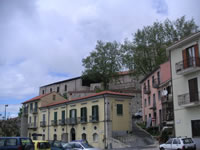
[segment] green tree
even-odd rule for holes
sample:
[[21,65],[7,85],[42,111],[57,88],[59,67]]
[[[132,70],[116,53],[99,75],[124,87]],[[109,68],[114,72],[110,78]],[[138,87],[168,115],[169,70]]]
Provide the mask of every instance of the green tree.
[[110,78],[116,74],[121,69],[120,56],[120,47],[118,43],[116,41],[112,42],[107,42],[105,43],[101,41],[97,41],[96,48],[90,54],[90,55],[82,60],[83,65],[85,68],[84,72],[83,73],[83,78],[86,78],[92,82],[102,82],[104,87],[104,90],[108,89],[108,84],[110,80]]
[[18,117],[21,118],[22,116],[23,110],[23,106],[19,108]]
[[166,48],[174,42],[183,38],[193,33],[197,32],[198,28],[193,19],[186,21],[185,16],[183,16],[175,21],[171,21],[167,18],[163,23],[159,22],[154,22],[152,26],[145,26],[142,30],[138,29],[136,33],[134,34],[133,39],[132,41],[126,40],[125,41],[121,46],[121,50],[122,54],[121,55],[122,61],[125,67],[129,68],[130,70],[134,70],[136,74],[141,75],[146,75],[151,72],[162,63],[166,61],[167,59],[166,52]]

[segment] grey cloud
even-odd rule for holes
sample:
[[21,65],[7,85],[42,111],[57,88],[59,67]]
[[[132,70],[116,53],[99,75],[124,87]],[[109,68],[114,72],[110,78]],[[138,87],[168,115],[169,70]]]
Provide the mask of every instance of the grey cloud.
[[155,0],[151,1],[153,2],[153,8],[155,8],[155,9],[158,14],[167,15],[168,13],[168,6],[165,0]]

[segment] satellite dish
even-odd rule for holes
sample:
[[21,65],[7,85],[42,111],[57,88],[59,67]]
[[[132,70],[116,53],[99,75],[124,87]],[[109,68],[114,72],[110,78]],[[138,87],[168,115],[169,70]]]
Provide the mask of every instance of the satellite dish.
[[167,90],[163,90],[162,93],[163,96],[165,96],[169,93],[168,92]]

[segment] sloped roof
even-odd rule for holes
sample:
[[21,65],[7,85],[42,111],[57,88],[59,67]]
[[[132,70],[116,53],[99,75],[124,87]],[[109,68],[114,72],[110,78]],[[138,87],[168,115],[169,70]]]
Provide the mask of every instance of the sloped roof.
[[32,98],[22,103],[23,104],[28,103],[33,101],[38,100],[52,93],[48,93],[46,94],[40,95]]
[[70,102],[74,101],[81,100],[89,98],[98,96],[108,94],[112,95],[125,96],[134,97],[132,95],[128,94],[121,93],[117,92],[108,91],[104,91],[99,93],[98,93],[83,97],[77,98],[71,100],[67,100],[59,102],[57,102],[44,106],[40,107],[40,108],[52,106],[56,105]]

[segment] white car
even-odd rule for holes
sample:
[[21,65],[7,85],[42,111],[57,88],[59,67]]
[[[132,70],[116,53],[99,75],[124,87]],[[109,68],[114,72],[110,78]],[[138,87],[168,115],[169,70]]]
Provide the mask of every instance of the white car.
[[160,150],[196,150],[196,145],[192,139],[192,138],[183,137],[179,137],[177,138],[170,138],[166,143],[162,144],[159,146]]
[[79,150],[101,150],[97,148],[95,148],[87,143],[88,142],[84,142],[80,141],[81,142],[77,141],[73,141],[68,143],[71,145],[72,149]]

